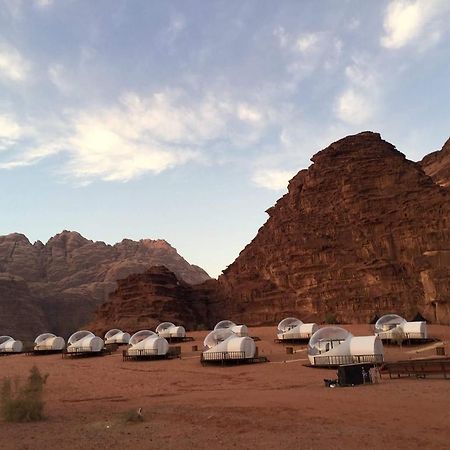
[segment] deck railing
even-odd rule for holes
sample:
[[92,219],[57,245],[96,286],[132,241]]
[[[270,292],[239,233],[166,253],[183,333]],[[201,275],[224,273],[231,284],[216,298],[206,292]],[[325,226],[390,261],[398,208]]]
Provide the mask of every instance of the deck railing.
[[346,355],[314,356],[314,365],[319,366],[336,366],[345,364],[364,363],[381,364],[384,360],[383,354],[375,354],[373,355]]
[[239,360],[246,359],[245,351],[230,351],[228,352],[205,352],[201,354],[201,361],[220,361],[235,360]]

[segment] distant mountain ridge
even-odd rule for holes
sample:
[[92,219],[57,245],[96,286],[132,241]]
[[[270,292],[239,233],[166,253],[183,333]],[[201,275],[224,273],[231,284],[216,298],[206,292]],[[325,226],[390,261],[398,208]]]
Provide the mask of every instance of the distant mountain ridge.
[[9,334],[28,339],[43,331],[51,331],[66,335],[89,321],[95,308],[107,298],[108,294],[116,289],[116,280],[132,274],[141,273],[153,266],[163,265],[175,273],[178,278],[190,284],[198,284],[210,278],[204,270],[197,266],[191,265],[177,253],[176,249],[164,240],[143,239],[139,241],[124,239],[119,243],[111,245],[86,239],[77,232],[65,230],[52,238],[45,244],[39,241],[32,244],[24,234],[14,233],[0,237],[0,314],[0,334]]
[[[100,332],[118,323],[133,329],[173,317],[189,326],[201,323],[213,326],[216,321],[225,318],[251,326],[274,325],[283,317],[294,316],[306,321],[369,322],[376,316],[391,312],[398,313],[411,321],[418,313],[432,323],[450,324],[450,192],[445,181],[450,175],[446,168],[450,146],[448,141],[441,151],[419,163],[409,160],[391,144],[383,140],[378,133],[364,132],[336,141],[312,157],[313,164],[307,169],[299,171],[289,182],[288,192],[267,210],[269,217],[253,239],[217,280],[211,280],[193,288],[178,286],[171,273],[157,271],[128,277],[119,282],[119,287],[96,312],[91,326]],[[189,310],[177,314],[181,298],[190,300]]]

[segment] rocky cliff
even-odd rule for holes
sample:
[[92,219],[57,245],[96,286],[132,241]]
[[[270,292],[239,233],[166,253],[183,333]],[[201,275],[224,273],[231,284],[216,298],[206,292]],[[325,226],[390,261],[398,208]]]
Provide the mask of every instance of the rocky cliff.
[[226,317],[252,325],[275,323],[284,316],[295,315],[305,320],[324,320],[327,316],[343,322],[368,321],[376,314],[395,312],[411,319],[418,311],[430,321],[450,323],[450,191],[437,184],[422,170],[421,165],[410,161],[376,133],[364,132],[335,142],[312,158],[313,164],[306,170],[300,171],[289,183],[288,192],[268,212],[269,218],[253,240],[219,278],[220,292]]
[[[178,286],[173,276],[149,274],[131,276],[120,282],[111,299],[98,310],[94,326],[101,330],[114,326],[134,329],[155,326],[160,320],[171,320],[187,324],[205,324],[210,327],[218,320],[226,318],[249,325],[275,324],[283,317],[294,315],[304,320],[352,322],[367,322],[377,315],[394,312],[411,319],[419,313],[431,322],[450,323],[450,191],[439,185],[440,176],[434,180],[423,171],[421,164],[410,161],[376,133],[364,132],[335,142],[312,158],[313,165],[301,171],[289,182],[288,191],[268,212],[269,218],[253,240],[218,279],[196,287],[193,294],[186,285]],[[170,295],[161,296],[158,290],[169,288]],[[203,299],[196,304],[194,313],[191,306],[195,297]]]
[[420,163],[424,171],[438,184],[445,187],[450,187],[450,138],[444,145],[442,149],[438,151],[431,153],[423,158],[423,159]]
[[116,280],[130,274],[143,272],[153,265],[164,265],[171,269],[180,279],[195,285],[210,278],[201,268],[189,264],[164,240],[141,240],[137,242],[127,239],[115,245],[108,245],[102,242],[94,242],[85,238],[76,232],[64,231],[49,240],[45,245],[40,240],[32,245],[24,235],[16,233],[0,237],[0,312],[0,334],[5,334],[7,329],[16,337],[33,340],[37,332],[50,331],[66,335],[91,320],[93,312],[117,286]]
[[118,281],[118,287],[109,297],[107,301],[98,308],[89,329],[98,333],[103,334],[111,328],[116,327],[132,333],[142,329],[155,329],[158,324],[164,321],[171,321],[188,329],[205,329],[209,321],[209,306],[210,300],[213,296],[217,281],[210,280],[200,285],[190,285],[178,279],[175,274],[163,266],[155,266],[140,274],[134,274]]

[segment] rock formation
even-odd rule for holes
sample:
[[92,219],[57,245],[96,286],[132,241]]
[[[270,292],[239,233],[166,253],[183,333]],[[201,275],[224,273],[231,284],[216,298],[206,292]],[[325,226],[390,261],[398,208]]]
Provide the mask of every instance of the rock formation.
[[420,163],[425,173],[432,177],[435,182],[440,185],[446,187],[450,187],[450,138],[444,145],[442,149],[438,151],[431,153],[423,158],[423,159]]
[[0,310],[5,313],[0,314],[0,334],[5,334],[7,329],[17,338],[30,339],[35,337],[36,332],[51,331],[59,334],[66,335],[82,326],[90,320],[96,307],[105,301],[109,293],[117,287],[116,280],[130,274],[143,272],[153,265],[164,265],[174,271],[180,279],[196,285],[210,278],[205,271],[198,267],[189,265],[165,240],[141,240],[137,242],[127,239],[113,246],[88,240],[76,232],[64,231],[49,240],[45,245],[39,241],[32,245],[24,235],[16,233],[0,237],[0,295]]
[[142,329],[155,329],[160,322],[171,321],[179,325],[183,325],[188,329],[206,328],[209,321],[208,312],[209,299],[213,296],[216,280],[210,280],[200,285],[190,285],[178,279],[175,274],[163,266],[155,266],[140,274],[134,274],[118,281],[118,288],[110,295],[109,300],[102,304],[96,311],[93,321],[88,328],[102,334],[112,327],[116,327],[132,333]]
[[295,315],[305,320],[338,320],[344,322],[367,322],[376,314],[395,312],[411,319],[418,311],[430,321],[446,323],[450,322],[450,191],[441,187],[422,171],[420,164],[409,161],[389,143],[382,140],[379,134],[364,132],[335,142],[312,158],[313,164],[306,170],[300,171],[289,183],[288,192],[268,212],[269,218],[253,240],[219,278],[220,292],[226,317],[249,324],[274,324],[284,316]]
[[[312,158],[313,164],[306,170],[300,171],[289,183],[288,192],[268,212],[269,218],[253,240],[218,279],[196,287],[194,294],[185,285],[178,287],[172,275],[165,274],[164,281],[154,274],[131,276],[119,283],[119,288],[97,313],[95,325],[101,330],[111,326],[150,327],[162,320],[172,320],[184,323],[205,323],[209,328],[219,319],[227,318],[249,325],[276,324],[281,318],[292,315],[313,321],[369,322],[377,315],[394,312],[411,319],[419,313],[431,322],[450,323],[450,191],[435,183],[422,169],[421,165],[410,161],[376,133],[364,132],[335,142]],[[170,286],[170,295],[161,296],[157,291]],[[195,303],[196,294],[202,300]]]

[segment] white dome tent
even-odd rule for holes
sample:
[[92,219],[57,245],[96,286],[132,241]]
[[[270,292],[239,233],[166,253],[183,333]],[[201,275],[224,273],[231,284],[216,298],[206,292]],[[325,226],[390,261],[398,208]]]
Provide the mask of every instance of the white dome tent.
[[251,337],[245,336],[239,336],[230,328],[219,328],[212,331],[207,335],[204,341],[204,346],[208,348],[202,353],[201,360],[202,363],[218,362],[222,363],[226,362],[261,362],[267,359],[257,357],[257,350],[255,342]]
[[332,326],[322,328],[315,332],[308,343],[308,355],[311,365],[316,366],[334,366],[344,364],[360,363],[364,362],[373,363],[381,363],[384,359],[384,351],[382,341],[376,336],[360,336],[356,337],[346,330],[339,327]]
[[94,335],[91,331],[82,330],[74,333],[69,337],[68,341],[67,354],[71,355],[82,354],[101,354],[104,347],[104,341],[99,337]]
[[316,323],[304,323],[300,320],[293,317],[289,317],[284,319],[278,324],[277,329],[277,338],[279,342],[284,341],[290,341],[310,339],[310,338],[319,328]]
[[163,357],[167,355],[169,351],[169,345],[166,339],[162,337],[150,330],[141,330],[132,335],[129,342],[130,347],[124,352],[124,357],[130,357],[134,358],[143,357]]
[[130,339],[130,334],[122,331],[123,330],[117,329],[111,329],[106,333],[104,338],[105,342],[105,344],[117,344],[119,345],[128,344]]
[[50,352],[61,352],[65,347],[65,340],[61,337],[59,337],[52,333],[44,333],[35,338],[34,353],[43,352],[41,353]]
[[186,337],[186,329],[182,326],[177,326],[171,322],[164,322],[160,324],[156,329],[156,333],[160,336],[167,339],[180,340],[184,340]]
[[399,315],[393,314],[387,314],[378,319],[375,325],[375,333],[381,340],[420,340],[428,338],[427,325],[425,321],[415,321],[409,322]]
[[23,348],[23,344],[20,340],[16,340],[10,336],[0,336],[0,354],[7,354],[18,353],[22,352]]
[[225,329],[229,329],[235,333],[236,335],[241,337],[248,336],[248,329],[246,325],[238,325],[233,322],[229,320],[222,320],[215,325],[214,330]]

